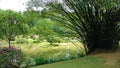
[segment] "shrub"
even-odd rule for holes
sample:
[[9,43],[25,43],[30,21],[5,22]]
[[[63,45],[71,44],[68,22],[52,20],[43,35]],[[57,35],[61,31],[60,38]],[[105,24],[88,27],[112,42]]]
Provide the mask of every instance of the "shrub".
[[55,50],[50,51],[50,49],[48,52],[44,52],[43,54],[38,53],[41,54],[34,57],[35,59],[36,65],[40,65],[50,63],[61,61],[69,60],[72,59],[85,56],[85,54],[83,53],[77,52],[73,50],[69,49],[71,50],[67,49],[69,50],[65,49],[63,49],[59,51]]
[[39,39],[37,39],[32,42],[34,43],[40,43],[42,41]]
[[12,46],[8,46],[10,47],[6,47],[0,48],[0,59],[1,57],[0,62],[0,68],[7,68],[10,67],[8,68],[20,67],[21,63],[23,60],[23,54],[20,49],[18,49]]
[[36,65],[36,63],[34,59],[30,57],[25,57],[24,61],[21,63],[20,67],[23,68],[29,67],[35,65]]
[[43,57],[38,57],[40,58],[35,58],[36,65],[40,65],[43,64],[48,63],[48,60]]
[[49,62],[56,62],[60,61],[69,60],[71,59],[71,54],[67,53],[63,53],[61,50],[61,52],[54,54],[52,54],[54,55],[50,57]]
[[16,41],[16,43],[28,43],[28,40],[25,38],[17,38]]
[[57,46],[59,46],[55,44],[55,45],[52,43],[60,43],[60,40],[56,38],[51,37],[47,37],[47,42],[51,43],[50,44],[50,45]]

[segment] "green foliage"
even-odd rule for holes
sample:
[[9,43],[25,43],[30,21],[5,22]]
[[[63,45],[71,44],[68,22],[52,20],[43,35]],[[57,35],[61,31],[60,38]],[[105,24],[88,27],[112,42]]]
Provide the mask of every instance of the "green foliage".
[[[45,49],[47,50],[43,49],[46,51],[42,51],[43,48],[42,47],[40,51],[36,50],[37,54],[36,52],[36,55],[29,54],[29,56],[33,57],[35,59],[36,65],[40,65],[50,63],[62,61],[68,60],[76,58],[85,56],[86,55],[81,52],[82,53],[78,52],[75,52],[77,51],[72,48],[68,49],[66,48],[62,48],[60,49],[57,45],[56,48],[57,49],[51,48],[48,50],[49,46],[48,48]],[[72,51],[72,49],[73,49],[73,50]]]
[[[64,61],[64,62],[57,62],[57,63],[53,63],[54,64],[40,65],[40,66],[34,66],[30,68],[56,68],[57,67],[57,68],[79,68],[80,67],[80,68],[112,68],[112,67],[107,67],[107,65],[105,65],[105,60],[103,58],[94,57],[94,56],[87,56],[82,58],[74,59],[69,61]],[[114,67],[113,68],[114,68]]]
[[0,37],[8,41],[10,46],[10,42],[12,39],[13,38],[18,35],[23,34],[27,32],[27,29],[26,31],[27,25],[25,24],[24,17],[23,18],[22,14],[15,12],[11,10],[0,10],[0,17],[1,15],[0,20],[0,30],[1,34],[0,32]]
[[24,14],[23,15],[29,27],[29,28],[34,27],[34,26],[39,19],[40,18],[40,14],[34,11],[26,11],[22,13]]
[[42,18],[38,20],[35,26],[36,30],[36,34],[39,34],[40,36],[44,36],[44,37],[48,35],[55,35],[56,34],[53,30],[54,23],[50,20],[48,19]]
[[39,39],[35,39],[35,40],[31,38],[26,38],[22,36],[18,36],[15,40],[16,43],[22,43],[20,44],[27,43],[36,43],[41,41]]
[[26,68],[31,66],[36,65],[36,63],[34,59],[30,57],[25,57],[23,62],[21,63],[20,68]]
[[59,45],[56,44],[52,44],[55,43],[60,43],[60,41],[61,40],[57,39],[58,38],[50,35],[49,36],[48,35],[46,39],[48,43],[49,41],[50,45],[57,46]]
[[118,48],[118,42],[120,38],[119,33],[116,29],[116,22],[119,22],[120,20],[120,10],[119,1],[117,0],[108,0],[110,1],[102,0],[63,0],[63,3],[65,4],[49,4],[56,13],[52,14],[52,19],[59,21],[65,25],[69,28],[74,31],[79,35],[78,38],[84,43],[85,47],[87,53],[93,51],[98,48],[100,49],[104,49],[109,50]]
[[37,39],[32,42],[34,43],[40,43],[41,41],[41,39]]
[[[0,54],[0,59],[1,57],[0,62],[0,68],[5,68],[9,67],[12,68],[16,66],[16,67],[20,67],[21,63],[22,62],[24,58],[22,57],[24,57],[22,52],[21,51],[21,50],[14,48],[16,47],[11,46],[9,47],[5,47],[0,49],[2,52]],[[16,60],[15,62],[13,61]]]
[[[26,3],[27,7],[27,11],[28,9],[30,11],[35,10],[38,11],[39,7],[44,7],[43,1],[41,0],[30,0]],[[35,8],[36,9],[34,9],[34,8]]]
[[57,53],[52,54],[47,57],[44,57],[40,56],[37,58],[35,58],[36,65],[40,65],[50,63],[61,61],[69,60],[72,59],[84,56],[82,53],[79,55],[75,53],[74,55],[71,50],[71,52],[66,52],[66,50],[62,50],[64,51],[61,51]]
[[45,39],[49,42],[54,43],[55,42],[59,42],[59,40],[54,37],[72,37],[73,34],[71,34],[71,31],[58,23],[49,19],[43,18],[42,18],[38,20],[34,26],[34,27],[31,28],[31,33],[33,33],[39,35],[39,37]]
[[28,39],[24,38],[18,38],[14,41],[16,41],[16,43],[28,43]]
[[59,42],[59,39],[54,38],[57,37],[72,37],[73,34],[71,34],[71,31],[63,26],[62,24],[57,22],[58,21],[54,21],[46,17],[43,16],[48,14],[46,13],[45,12],[49,11],[47,10],[44,11],[44,10],[40,13],[36,11],[26,11],[23,13],[23,17],[24,16],[29,27],[28,34],[26,34],[30,36],[33,35],[39,35],[39,38],[38,40],[34,40],[34,42],[39,42],[39,40],[40,38],[40,41],[44,40],[48,40],[46,41],[53,43]]
[[35,58],[36,65],[40,65],[48,63],[48,62],[45,58],[41,57],[37,58]]

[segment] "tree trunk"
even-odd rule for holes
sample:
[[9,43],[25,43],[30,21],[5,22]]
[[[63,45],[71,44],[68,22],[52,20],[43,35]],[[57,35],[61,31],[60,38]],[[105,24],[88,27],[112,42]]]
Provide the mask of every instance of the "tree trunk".
[[12,39],[8,38],[8,42],[9,48],[11,45],[11,40]]

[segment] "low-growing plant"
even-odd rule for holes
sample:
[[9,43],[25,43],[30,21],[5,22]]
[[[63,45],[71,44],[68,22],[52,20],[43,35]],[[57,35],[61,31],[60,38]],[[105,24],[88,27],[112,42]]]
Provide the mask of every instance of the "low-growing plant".
[[23,60],[23,54],[20,49],[14,47],[14,46],[10,46],[8,47],[4,47],[0,48],[0,68],[16,68],[20,67],[21,63]]
[[[81,57],[84,56],[85,54],[72,50],[71,49],[69,50],[69,49],[62,49],[62,50],[59,50],[57,51],[55,48],[54,50],[48,50],[48,52],[44,52],[44,54],[41,53],[39,53],[40,54],[34,57],[36,63],[36,65],[42,65],[42,64],[53,63],[53,62],[58,62],[58,61],[65,61],[65,60],[70,60],[70,59],[78,58],[78,57]],[[49,53],[48,53],[49,52]]]
[[[22,47],[20,47],[25,54],[29,57],[31,57],[31,60],[33,57],[33,61],[31,61],[36,63],[36,65],[40,65],[45,64],[56,62],[68,60],[81,57],[85,55],[85,52],[84,54],[81,48],[81,51],[77,50],[77,49],[72,43],[66,44],[68,43],[59,44],[59,46],[49,46],[49,44],[45,42],[46,43],[42,43],[34,44],[35,43],[29,44],[19,44],[15,45],[19,47],[20,46]],[[25,62],[29,62],[26,60],[25,60],[22,62],[26,64],[21,65],[23,66],[26,66],[27,63]],[[80,44],[81,46],[83,45],[81,44]],[[30,66],[32,66],[31,64]],[[37,45],[39,46],[36,46]]]
[[25,38],[17,38],[16,41],[16,43],[28,43],[28,40]]
[[48,60],[43,57],[38,57],[40,58],[35,58],[36,65],[41,65],[49,62],[48,61]]
[[43,40],[39,39],[36,39],[32,42],[35,43],[39,43]]
[[36,63],[34,59],[34,58],[26,56],[24,60],[21,64],[20,67],[22,68],[26,68],[31,66],[36,65]]
[[[54,43],[60,43],[60,40],[52,37],[47,37],[47,42],[51,43],[49,44],[51,45],[56,46],[56,44],[54,45]],[[59,45],[57,45],[57,46],[58,46]]]

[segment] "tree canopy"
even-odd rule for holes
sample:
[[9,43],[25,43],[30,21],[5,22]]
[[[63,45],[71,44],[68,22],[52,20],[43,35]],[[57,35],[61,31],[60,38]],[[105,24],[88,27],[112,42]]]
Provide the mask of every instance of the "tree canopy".
[[0,37],[7,40],[9,43],[10,46],[10,42],[12,39],[13,38],[17,35],[20,35],[26,32],[26,29],[27,25],[25,24],[24,17],[22,16],[23,15],[17,12],[15,12],[11,10],[0,10],[0,17],[1,15],[0,20],[0,30],[1,34],[0,32]]

